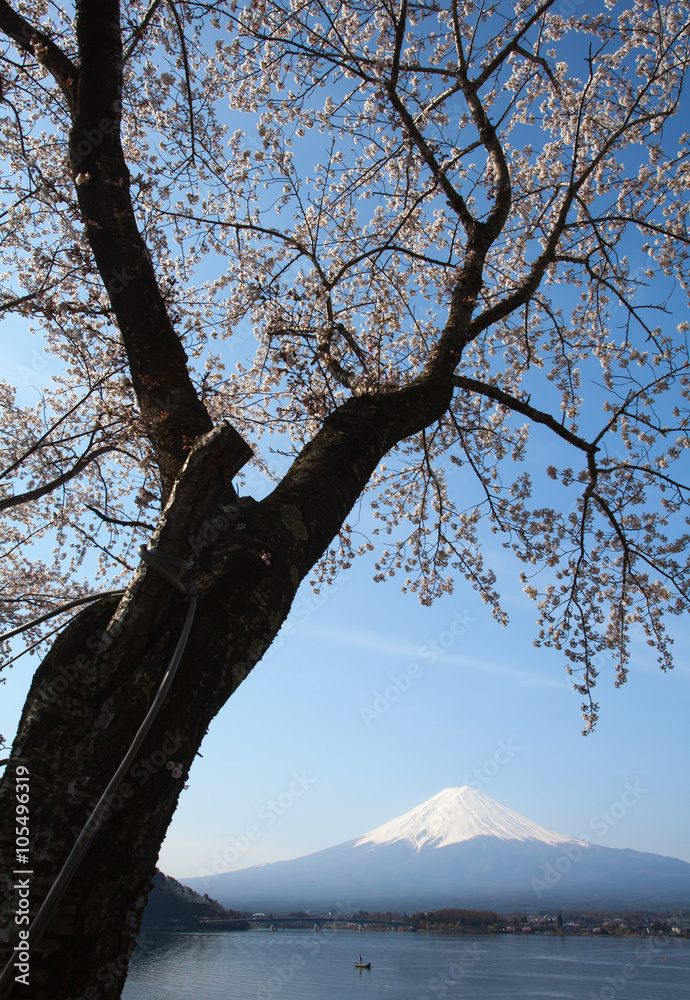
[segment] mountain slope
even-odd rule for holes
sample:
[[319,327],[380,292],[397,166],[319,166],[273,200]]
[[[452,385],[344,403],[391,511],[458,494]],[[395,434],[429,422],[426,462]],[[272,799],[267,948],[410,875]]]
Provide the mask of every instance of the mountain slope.
[[237,915],[220,905],[216,900],[201,895],[185,885],[157,869],[152,879],[153,884],[142,918],[142,927],[185,925],[198,925],[201,919],[226,919]]
[[651,909],[690,905],[690,863],[640,852],[600,847],[547,830],[506,808],[479,791],[466,787],[446,790],[402,816],[358,838],[307,856],[205,878],[185,879],[185,884],[211,894],[226,906],[267,912],[310,908],[325,912],[336,909],[427,910],[450,906],[500,910],[585,907],[592,909],[637,908]]
[[369,843],[379,845],[404,840],[416,850],[426,847],[436,848],[462,842],[478,836],[492,836],[504,840],[537,841],[553,845],[580,842],[549,830],[522,817],[486,795],[468,786],[446,789],[402,816],[371,831],[356,842],[357,846]]

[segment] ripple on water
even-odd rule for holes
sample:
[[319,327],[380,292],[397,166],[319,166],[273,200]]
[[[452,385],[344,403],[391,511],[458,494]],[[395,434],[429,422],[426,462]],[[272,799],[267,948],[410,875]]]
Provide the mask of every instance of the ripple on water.
[[[690,977],[690,941],[535,937],[499,935],[460,936],[379,932],[282,930],[274,933],[255,930],[244,932],[147,932],[134,956],[122,1000],[280,1000],[481,1000],[611,1000],[687,1000]],[[373,968],[357,971],[353,965],[360,951]]]

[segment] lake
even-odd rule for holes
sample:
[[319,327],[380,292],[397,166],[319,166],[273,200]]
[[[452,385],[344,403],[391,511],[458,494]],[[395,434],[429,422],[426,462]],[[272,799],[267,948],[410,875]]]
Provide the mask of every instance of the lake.
[[[690,940],[526,935],[518,934],[460,936],[402,932],[254,930],[243,932],[146,932],[134,955],[122,1000],[339,1000],[437,1000],[457,998],[476,1000],[509,1000],[551,998],[581,1000],[687,1000],[690,990]],[[373,964],[369,971],[353,967],[361,951],[364,960]]]

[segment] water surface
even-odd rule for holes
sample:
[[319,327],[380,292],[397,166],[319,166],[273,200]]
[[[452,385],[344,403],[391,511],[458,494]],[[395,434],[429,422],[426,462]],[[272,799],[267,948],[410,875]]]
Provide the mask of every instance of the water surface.
[[[522,935],[486,935],[464,936],[401,932],[254,930],[243,932],[147,932],[133,958],[122,1000],[379,1000],[435,1000],[459,998],[470,1000],[553,1000],[687,1000],[690,995],[690,940]],[[373,964],[371,970],[358,970],[353,966],[359,955]]]

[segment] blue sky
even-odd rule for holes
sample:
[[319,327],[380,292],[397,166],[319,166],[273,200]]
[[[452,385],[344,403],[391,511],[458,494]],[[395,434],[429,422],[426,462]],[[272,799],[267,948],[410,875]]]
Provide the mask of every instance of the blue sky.
[[[687,713],[690,676],[683,654],[675,671],[665,676],[654,666],[644,641],[634,648],[630,682],[617,692],[606,669],[598,686],[603,716],[594,736],[580,736],[579,702],[556,654],[532,647],[533,605],[516,586],[505,590],[513,624],[502,630],[468,585],[459,584],[455,594],[429,609],[397,591],[394,582],[374,584],[364,559],[315,602],[307,588],[299,594],[286,633],[230,700],[211,727],[161,853],[161,869],[179,878],[248,866],[311,852],[356,836],[408,810],[446,787],[472,783],[505,805],[550,828],[612,847],[625,847],[690,859],[688,839]],[[260,837],[245,837],[251,826],[259,827]]]
[[[364,557],[316,597],[305,584],[278,639],[212,724],[162,849],[159,864],[164,872],[180,879],[302,855],[352,838],[397,816],[447,787],[471,783],[508,807],[549,828],[608,846],[675,856],[690,862],[690,730],[687,719],[690,696],[690,632],[686,618],[672,621],[677,667],[663,676],[642,637],[633,646],[629,683],[615,691],[612,663],[603,668],[595,694],[601,705],[601,719],[594,735],[581,737],[580,703],[558,653],[533,647],[535,605],[523,593],[517,576],[522,567],[489,534],[487,562],[497,571],[510,626],[503,630],[467,582],[458,580],[454,594],[424,608],[413,595],[402,595],[396,580],[374,584],[374,558]],[[49,369],[39,342],[4,322],[0,366],[5,379],[16,380],[28,400],[48,381]],[[0,692],[0,732],[12,739],[37,658],[26,656],[11,669]],[[243,491],[262,497],[270,486],[254,473]],[[365,506],[359,515],[364,532],[371,526]],[[454,481],[457,489],[465,488],[461,471]],[[258,838],[245,835],[250,827],[259,828]]]
[[[362,557],[330,587],[315,596],[306,584],[298,594],[290,617],[272,648],[216,718],[196,759],[159,859],[161,869],[179,879],[297,856],[347,840],[397,816],[446,787],[471,783],[510,808],[550,828],[612,847],[631,848],[690,860],[690,778],[686,764],[690,749],[686,707],[690,704],[689,633],[685,618],[673,622],[677,668],[663,676],[643,638],[634,644],[629,683],[614,689],[612,665],[603,668],[597,691],[602,717],[595,734],[581,737],[580,696],[573,692],[559,653],[533,647],[535,606],[523,593],[517,577],[520,567],[494,536],[488,537],[511,625],[501,629],[470,585],[460,580],[453,594],[426,608],[400,590],[396,580],[374,584],[373,557]],[[37,388],[48,379],[36,337],[3,343],[3,371],[31,395],[26,379]],[[12,738],[37,659],[26,656],[7,672],[0,713],[0,732]],[[243,491],[260,498],[270,487],[257,472],[251,474]],[[348,519],[365,531],[371,526],[365,505]],[[258,827],[259,836],[246,837],[249,827]]]

